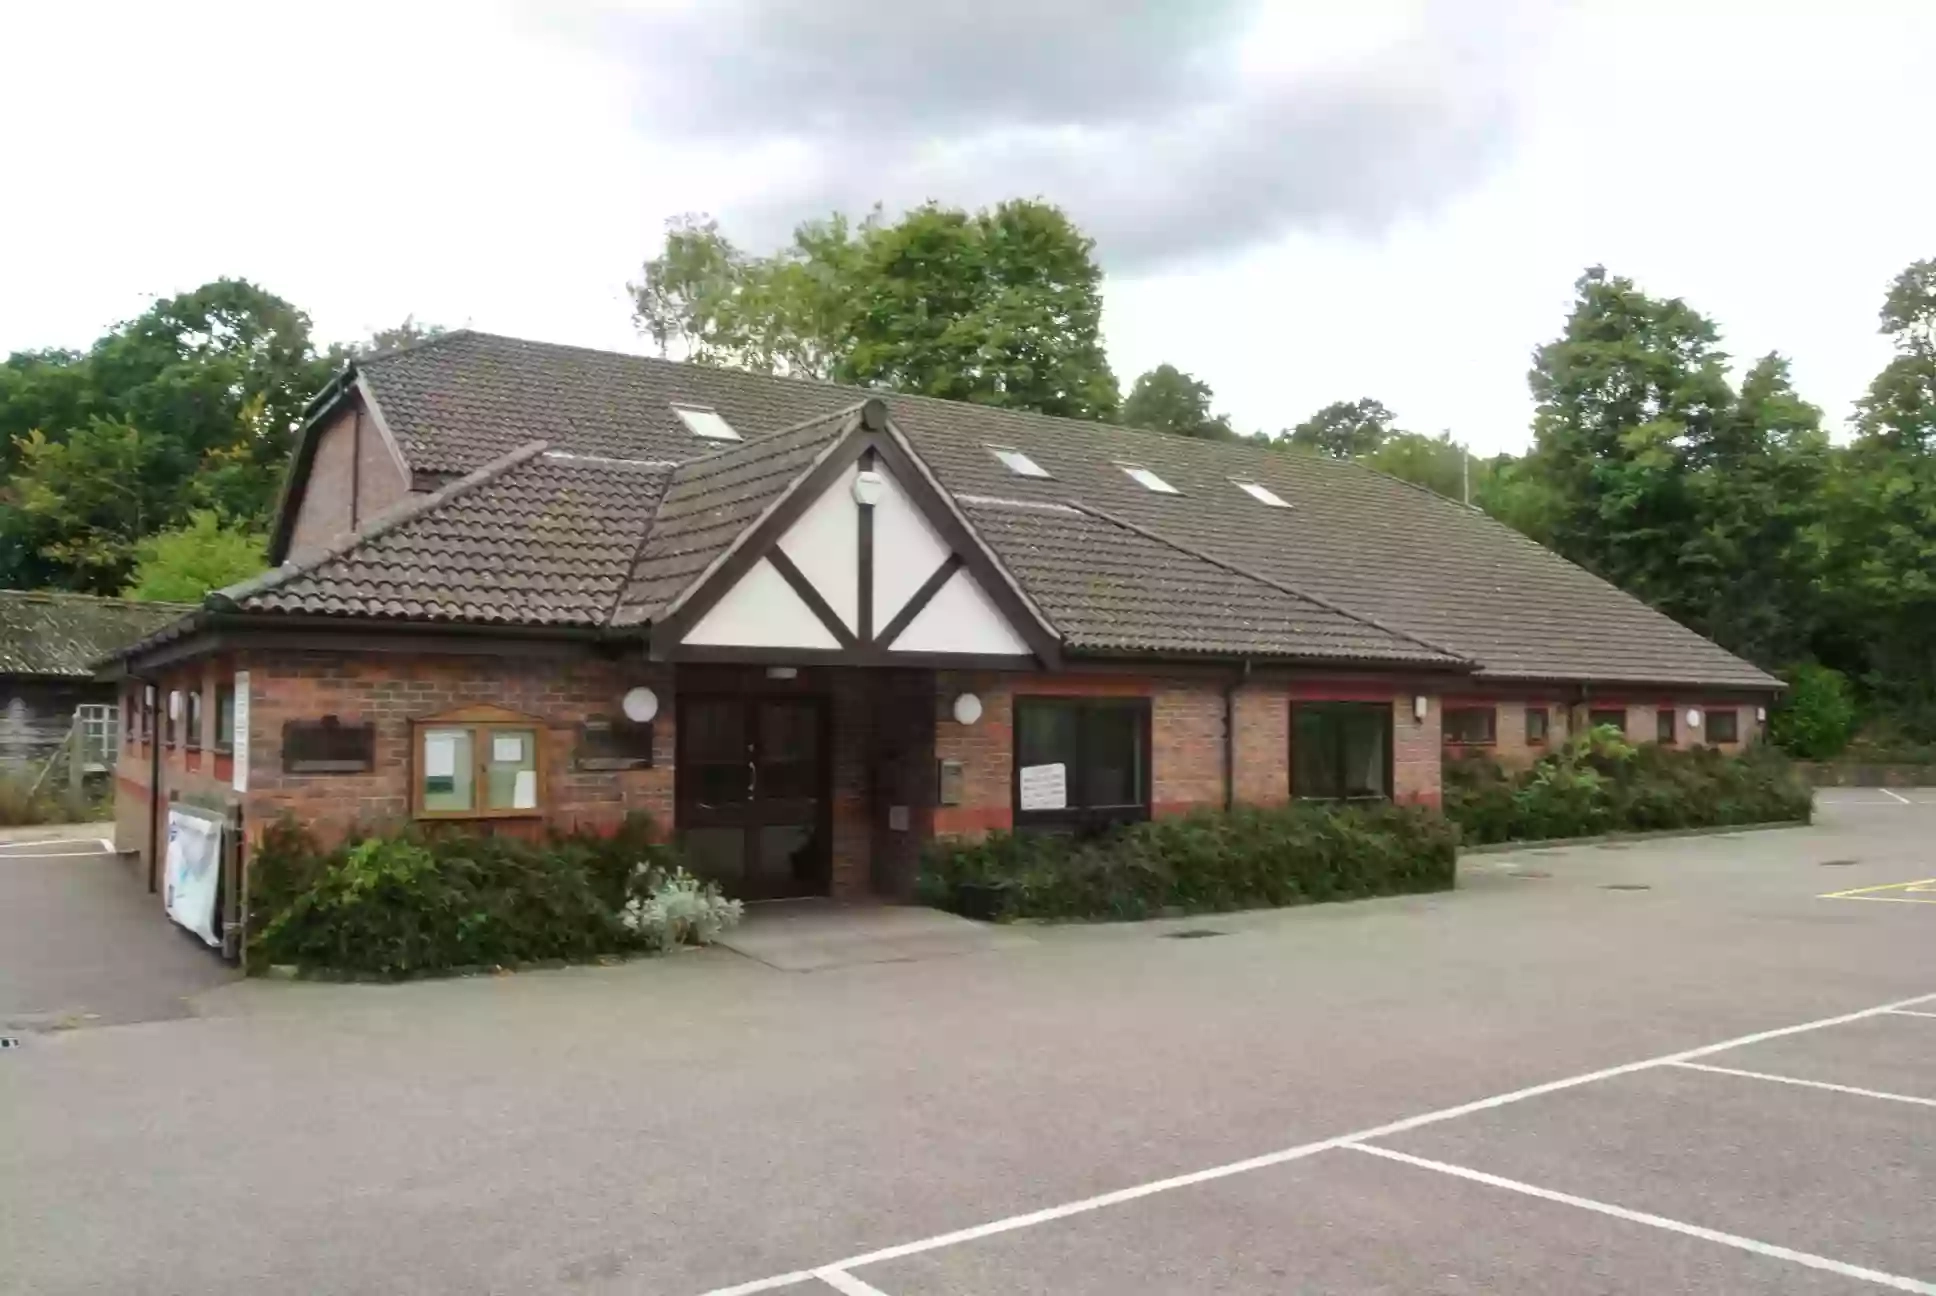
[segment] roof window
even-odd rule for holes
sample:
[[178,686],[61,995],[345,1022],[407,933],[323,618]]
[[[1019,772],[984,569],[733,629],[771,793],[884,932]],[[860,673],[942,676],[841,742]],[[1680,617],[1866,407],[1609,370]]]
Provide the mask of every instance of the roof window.
[[670,407],[688,430],[705,439],[721,441],[740,441],[740,436],[726,420],[710,407],[694,406],[684,406],[675,404]]
[[1276,508],[1290,508],[1289,504],[1268,487],[1256,482],[1232,478],[1234,484],[1240,487],[1244,492],[1265,505]]
[[991,445],[986,448],[1011,472],[1019,476],[1035,478],[1050,478],[1050,474],[1026,454],[1016,449]]
[[1118,467],[1134,481],[1153,493],[1166,494],[1178,494],[1177,489],[1155,473],[1143,467],[1126,463],[1118,463]]

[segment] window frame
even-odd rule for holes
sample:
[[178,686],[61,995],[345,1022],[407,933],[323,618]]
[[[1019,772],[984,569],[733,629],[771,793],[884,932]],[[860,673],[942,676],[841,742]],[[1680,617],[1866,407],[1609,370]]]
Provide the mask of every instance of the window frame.
[[1665,707],[1657,709],[1655,741],[1657,745],[1674,746],[1678,744],[1679,721],[1677,709]]
[[202,715],[202,689],[198,687],[183,691],[183,746],[185,750],[199,753],[203,748]]
[[[1524,710],[1524,730],[1526,746],[1549,746],[1552,726],[1552,713],[1550,707],[1543,705],[1527,705]],[[1539,719],[1538,734],[1534,732],[1534,720],[1535,716]]]
[[[1339,803],[1380,801],[1391,802],[1395,800],[1395,743],[1396,731],[1392,702],[1356,701],[1293,700],[1290,704],[1287,745],[1289,790],[1292,799]],[[1382,718],[1384,744],[1383,779],[1384,791],[1374,796],[1351,796],[1342,791],[1347,784],[1345,745],[1339,741],[1336,757],[1336,784],[1341,790],[1337,796],[1321,795],[1300,792],[1297,786],[1297,762],[1298,720],[1300,710],[1321,715],[1376,714]]]
[[[1151,819],[1153,788],[1152,706],[1150,697],[1027,694],[1014,696],[1010,743],[1011,771],[1009,794],[1013,829],[1018,832],[1031,830],[1097,832],[1120,824],[1142,822]],[[1025,711],[1053,707],[1074,709],[1077,715],[1074,743],[1074,759],[1064,774],[1071,793],[1085,785],[1088,717],[1102,712],[1131,712],[1135,719],[1135,732],[1140,754],[1136,792],[1138,805],[1105,807],[1070,806],[1057,810],[1021,810],[1020,782],[1023,765],[1020,753]]]
[[[1589,707],[1587,717],[1589,730],[1608,725],[1617,729],[1623,739],[1627,737],[1627,709],[1606,707],[1602,708]],[[1618,714],[1620,718],[1617,722],[1596,719],[1596,717]]]
[[[1469,747],[1492,747],[1498,744],[1498,708],[1492,705],[1468,704],[1443,707],[1441,715],[1442,742],[1446,745]],[[1486,715],[1485,736],[1481,738],[1455,737],[1451,731],[1449,721],[1453,715],[1481,714]]]
[[[410,723],[410,798],[412,818],[425,820],[540,819],[548,814],[548,779],[552,766],[552,752],[544,720],[489,706],[462,709],[439,715],[413,718]],[[427,730],[469,730],[471,744],[472,806],[456,810],[435,810],[424,808],[424,740]],[[487,798],[490,742],[496,733],[509,731],[530,733],[534,744],[533,765],[536,776],[536,804],[527,808],[499,808],[482,805]]]
[[[1734,707],[1721,707],[1717,708],[1703,708],[1703,733],[1708,745],[1718,745],[1723,743],[1736,744],[1741,743],[1740,710]],[[1733,735],[1727,738],[1714,737],[1713,728],[1714,717],[1722,715],[1729,716],[1734,730]]]
[[[669,406],[683,427],[693,435],[710,444],[721,445],[740,443],[745,439],[714,406],[669,402]],[[714,431],[703,431],[701,427],[715,427]]]
[[183,691],[178,689],[170,689],[163,703],[162,710],[162,721],[165,747],[171,749],[176,748],[179,744],[179,734],[180,724],[176,715],[176,700],[182,697]]
[[1118,461],[1116,466],[1137,485],[1152,494],[1165,495],[1182,495],[1181,491],[1161,475],[1141,464],[1127,461]]
[[985,447],[1007,471],[1016,476],[1036,480],[1051,480],[1053,475],[1026,452],[1014,447],[989,444]]
[[[213,732],[211,742],[213,750],[219,755],[233,755],[236,690],[232,681],[217,685]],[[225,739],[223,733],[223,718],[226,703],[228,733]]]
[[1248,496],[1267,507],[1282,509],[1288,509],[1292,506],[1267,485],[1254,479],[1238,478],[1231,478],[1232,483],[1237,486]]

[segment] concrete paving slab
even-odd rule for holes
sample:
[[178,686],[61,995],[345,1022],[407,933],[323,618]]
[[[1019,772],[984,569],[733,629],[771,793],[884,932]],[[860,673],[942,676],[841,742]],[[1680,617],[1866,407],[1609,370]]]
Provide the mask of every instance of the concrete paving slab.
[[1750,1292],[1792,1296],[1849,1292],[1848,1280],[1770,1258],[1338,1149],[1274,1168],[1043,1225],[858,1268],[854,1275],[890,1296],[1209,1296],[1277,1296],[1289,1292],[1321,1292],[1336,1296],[1387,1296],[1391,1293],[1509,1296]]
[[[1929,1282],[1936,1282],[1936,1230],[1931,1227],[1929,1203],[1936,1200],[1936,1110],[1762,1081],[1669,1067],[1640,1072],[1377,1142],[1431,1159]],[[1731,1053],[1701,1060],[1731,1066]]]
[[1031,943],[1024,929],[979,923],[931,908],[877,904],[844,904],[820,899],[749,904],[743,923],[720,939],[720,945],[778,970],[804,972],[867,964],[910,962],[975,954]]

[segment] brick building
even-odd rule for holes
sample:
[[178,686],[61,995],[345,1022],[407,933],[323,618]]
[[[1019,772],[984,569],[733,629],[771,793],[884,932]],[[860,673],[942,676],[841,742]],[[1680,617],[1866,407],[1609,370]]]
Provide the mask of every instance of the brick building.
[[121,845],[147,855],[169,801],[238,810],[248,836],[287,813],[332,836],[415,818],[471,820],[510,832],[613,823],[639,809],[678,835],[697,864],[741,895],[906,893],[921,845],[936,835],[1074,827],[1289,797],[1384,797],[1435,805],[1443,752],[1478,747],[1523,760],[1578,726],[1617,717],[1635,739],[1734,744],[1754,737],[1777,681],[1482,514],[1352,463],[913,397],[896,396],[462,332],[352,365],[312,403],[278,516],[270,573],[222,592],[118,658],[127,726],[116,801]]

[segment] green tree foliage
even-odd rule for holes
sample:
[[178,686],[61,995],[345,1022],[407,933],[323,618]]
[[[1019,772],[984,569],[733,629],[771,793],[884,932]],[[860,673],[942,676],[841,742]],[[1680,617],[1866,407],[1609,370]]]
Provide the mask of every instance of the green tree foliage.
[[153,601],[199,602],[205,594],[256,575],[265,568],[267,541],[263,534],[224,526],[214,510],[197,510],[183,526],[154,533],[137,543],[135,569],[125,597]]
[[53,585],[101,593],[115,593],[127,583],[139,541],[157,530],[182,524],[193,510],[204,507],[245,528],[266,522],[304,405],[342,358],[316,350],[306,315],[249,282],[225,279],[156,303],[140,316],[112,330],[86,351],[17,353],[0,366],[0,433],[8,483],[0,496],[0,583],[23,587]]
[[381,355],[442,336],[447,332],[442,326],[418,322],[414,315],[407,315],[400,323],[374,331],[364,342],[352,349],[357,358],[367,358]]
[[1227,416],[1212,413],[1213,391],[1207,384],[1169,364],[1163,364],[1137,377],[1122,405],[1120,418],[1123,425],[1168,432],[1179,435],[1214,440],[1236,440]]
[[1778,744],[1795,755],[1811,759],[1830,759],[1842,753],[1854,735],[1859,711],[1848,678],[1839,671],[1810,662],[1791,669],[1786,675],[1789,688],[1770,717],[1770,733]]
[[1393,433],[1394,414],[1380,402],[1366,398],[1353,401],[1338,401],[1326,406],[1310,418],[1291,429],[1286,438],[1291,446],[1338,458],[1360,458],[1375,453]]
[[856,225],[839,216],[799,226],[790,245],[769,257],[751,256],[730,243],[711,220],[687,216],[670,223],[664,248],[631,287],[637,324],[666,354],[677,350],[693,360],[1074,417],[1103,419],[1115,415],[1119,396],[1100,339],[1101,277],[1091,242],[1053,205],[1013,200],[976,213],[927,204],[888,224],[878,209]]

